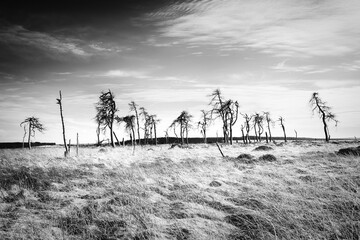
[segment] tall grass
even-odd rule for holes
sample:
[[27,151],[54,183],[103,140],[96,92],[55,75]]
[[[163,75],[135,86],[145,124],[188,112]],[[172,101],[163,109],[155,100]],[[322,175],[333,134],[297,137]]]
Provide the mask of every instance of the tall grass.
[[[187,148],[175,148],[171,149],[167,146],[138,147],[134,156],[131,148],[102,149],[96,148],[82,148],[78,157],[61,158],[63,152],[61,148],[39,148],[31,150],[0,150],[0,239],[360,239],[360,170],[359,157],[351,156],[339,156],[334,153],[339,148],[350,145],[344,143],[339,145],[304,142],[293,142],[282,146],[270,145],[274,150],[262,151],[253,151],[256,145],[244,145],[222,146],[226,157],[222,159],[215,145],[191,145]],[[241,154],[248,157],[237,157]]]

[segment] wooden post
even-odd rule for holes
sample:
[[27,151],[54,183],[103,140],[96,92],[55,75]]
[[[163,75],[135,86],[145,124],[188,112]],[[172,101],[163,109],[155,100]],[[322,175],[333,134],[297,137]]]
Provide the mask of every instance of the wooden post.
[[60,97],[57,100],[57,104],[59,104],[60,109],[60,113],[62,125],[63,133],[63,138],[65,150],[64,154],[66,158],[68,151],[66,142],[65,133],[65,129],[63,117],[62,100],[62,95],[60,90],[59,93]]
[[113,134],[115,137],[119,146],[121,146],[119,141],[114,131]]
[[78,156],[79,146],[79,135],[77,132],[77,143],[76,147],[77,145],[76,150],[76,156]]
[[266,136],[266,143],[268,143],[268,134],[269,133],[265,132]]
[[70,153],[71,143],[71,139],[69,139],[68,150],[69,154]]
[[218,143],[216,141],[216,144],[223,158],[224,157],[225,157]]

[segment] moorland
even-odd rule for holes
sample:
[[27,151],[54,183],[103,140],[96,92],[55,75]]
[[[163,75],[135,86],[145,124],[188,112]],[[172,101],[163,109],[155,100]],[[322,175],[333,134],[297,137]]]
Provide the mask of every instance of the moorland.
[[358,142],[338,142],[292,141],[279,144],[248,144],[221,145],[222,150],[226,156],[222,158],[215,144],[194,144],[172,147],[164,144],[156,146],[137,146],[134,153],[132,147],[81,147],[77,156],[73,151],[67,158],[63,157],[63,148],[56,146],[27,149],[0,149],[0,239],[273,239],[360,239],[360,156],[340,155],[336,153],[341,148],[359,146]]

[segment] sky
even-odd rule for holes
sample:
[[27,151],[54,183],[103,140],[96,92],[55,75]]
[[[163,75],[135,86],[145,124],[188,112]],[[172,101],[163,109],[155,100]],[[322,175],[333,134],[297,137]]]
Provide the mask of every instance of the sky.
[[[186,0],[182,1],[166,0],[124,0],[99,2],[79,1],[31,1],[2,1],[0,9],[0,142],[22,142],[24,130],[19,125],[26,117],[37,116],[47,129],[43,134],[37,132],[33,141],[62,143],[62,134],[59,107],[55,102],[62,90],[66,137],[74,142],[78,132],[81,143],[96,143],[95,106],[101,91],[111,90],[115,95],[119,117],[131,114],[128,103],[134,101],[151,114],[156,114],[161,121],[158,126],[158,136],[162,137],[173,120],[184,110],[193,115],[194,127],[200,119],[200,110],[210,110],[210,94],[216,89],[220,89],[225,99],[232,99],[239,102],[239,112],[249,114],[269,112],[274,120],[283,117],[288,136],[295,136],[295,129],[300,137],[324,138],[321,122],[317,114],[312,114],[309,100],[313,92],[319,92],[319,96],[329,105],[339,121],[337,127],[332,122],[329,127],[331,138],[360,137],[360,13],[360,0],[314,0]],[[217,119],[209,128],[209,136],[222,135],[220,123]],[[115,126],[115,131],[120,138],[129,138],[122,124]],[[234,136],[241,136],[240,127],[244,119],[240,116],[234,128]],[[276,121],[271,133],[282,137],[282,129]],[[190,137],[200,136],[200,131],[195,127],[190,132]],[[107,131],[101,138],[109,138]]]

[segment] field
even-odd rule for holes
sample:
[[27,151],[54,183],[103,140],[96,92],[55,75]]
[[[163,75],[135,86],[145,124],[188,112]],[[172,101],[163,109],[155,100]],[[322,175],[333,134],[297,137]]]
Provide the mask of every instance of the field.
[[297,142],[293,141],[286,144],[267,144],[273,149],[254,151],[261,144],[221,146],[226,158],[221,157],[216,145],[196,144],[183,148],[166,145],[137,147],[133,155],[132,147],[102,148],[80,148],[77,158],[73,151],[68,159],[63,157],[63,149],[59,147],[39,147],[31,150],[21,149],[0,149],[0,239],[271,239],[360,239],[360,156],[340,156],[334,153],[341,148],[358,146],[358,143],[328,143],[305,141]]

